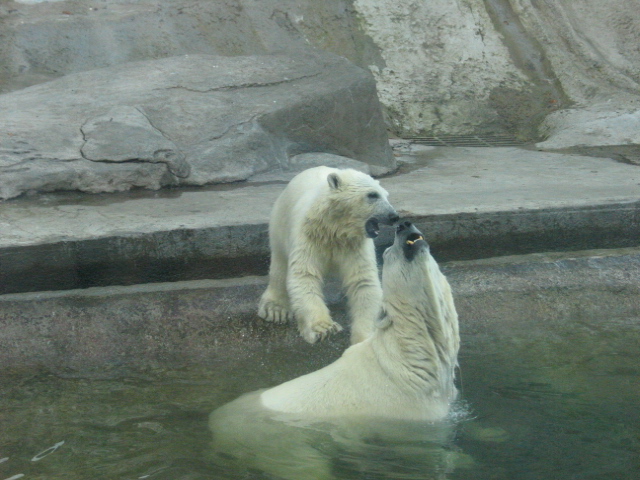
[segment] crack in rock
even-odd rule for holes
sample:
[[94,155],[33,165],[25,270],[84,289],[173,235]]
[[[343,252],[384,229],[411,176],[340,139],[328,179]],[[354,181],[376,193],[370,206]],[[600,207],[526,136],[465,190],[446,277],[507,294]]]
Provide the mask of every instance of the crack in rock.
[[181,178],[187,178],[190,173],[190,166],[185,160],[185,156],[176,145],[151,124],[148,119],[139,109],[129,106],[117,106],[106,113],[88,120],[81,128],[84,143],[80,150],[82,157],[95,162],[125,162],[136,161],[154,163],[164,163],[172,174]]
[[226,85],[217,87],[205,88],[200,89],[194,86],[178,85],[167,87],[167,89],[180,89],[196,93],[207,93],[219,91],[223,91],[225,92],[245,89],[250,88],[258,88],[276,86],[296,81],[319,77],[323,73],[321,72],[311,74],[298,76],[294,78],[286,78],[281,80],[270,82],[261,83],[259,82],[254,82],[235,85]]

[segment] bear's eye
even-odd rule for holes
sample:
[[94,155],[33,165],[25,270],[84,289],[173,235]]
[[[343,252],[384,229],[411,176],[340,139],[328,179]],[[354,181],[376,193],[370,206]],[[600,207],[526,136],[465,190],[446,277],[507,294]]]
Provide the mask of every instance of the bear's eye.
[[372,200],[376,200],[380,198],[380,194],[376,192],[369,192],[367,195],[368,199]]

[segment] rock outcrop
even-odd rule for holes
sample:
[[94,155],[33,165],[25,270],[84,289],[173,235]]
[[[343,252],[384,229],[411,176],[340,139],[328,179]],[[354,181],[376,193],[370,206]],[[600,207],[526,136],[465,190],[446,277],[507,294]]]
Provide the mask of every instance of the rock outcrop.
[[31,191],[77,190],[94,193],[120,191],[136,187],[156,189],[168,185],[198,185],[240,181],[262,172],[288,170],[290,157],[309,152],[324,152],[366,162],[373,174],[383,174],[395,168],[372,75],[342,58],[329,54],[308,52],[300,54],[223,57],[206,55],[190,55],[123,64],[75,74],[0,96],[0,198],[6,199]]
[[398,136],[465,134],[511,134],[528,141],[545,139],[540,148],[563,149],[579,146],[638,147],[637,135],[628,135],[640,114],[640,16],[632,14],[637,10],[638,0],[557,0],[544,2],[531,0],[358,0],[277,0],[259,2],[254,0],[195,1],[177,0],[20,0],[0,2],[0,92],[8,92],[64,75],[131,62],[188,54],[242,55],[297,54],[311,47],[341,55],[362,68],[370,70],[375,77],[388,128]]

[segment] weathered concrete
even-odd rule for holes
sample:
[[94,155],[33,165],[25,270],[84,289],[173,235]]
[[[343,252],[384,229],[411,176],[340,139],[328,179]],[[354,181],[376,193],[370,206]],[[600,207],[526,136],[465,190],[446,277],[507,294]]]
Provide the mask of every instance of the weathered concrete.
[[[268,324],[258,319],[255,313],[258,297],[266,286],[266,277],[247,277],[239,279],[212,280],[51,292],[0,295],[0,364],[3,370],[42,368],[55,372],[72,370],[87,373],[107,374],[114,369],[147,368],[165,365],[174,368],[196,363],[201,365],[286,345],[303,352],[305,347],[294,326]],[[443,267],[453,289],[463,334],[468,338],[488,332],[525,332],[529,335],[541,335],[543,331],[573,322],[598,328],[611,322],[624,322],[626,328],[640,330],[640,250],[630,249],[625,251],[582,252],[576,255],[537,255],[448,264]],[[347,342],[348,334],[344,333],[315,349],[321,349],[325,364],[340,354]],[[343,306],[334,303],[337,319],[344,322]]]
[[[272,206],[291,174],[261,178],[269,182],[250,182],[192,190],[171,190],[155,192],[135,192],[98,196],[54,194],[22,198],[0,204],[0,289],[2,293],[191,279],[222,278],[250,274],[266,274],[268,264],[267,224]],[[401,171],[380,181],[390,193],[390,200],[402,216],[413,219],[428,235],[436,257],[442,260],[482,258],[488,256],[556,250],[629,247],[640,244],[640,167],[607,159],[541,152],[515,148],[422,148],[419,154],[400,156]],[[378,239],[380,248],[390,241],[390,230]],[[324,156],[322,160],[341,160]]]
[[289,169],[289,157],[308,152],[328,152],[368,163],[373,173],[382,174],[395,169],[373,79],[369,73],[334,55],[308,52],[303,54],[232,57],[194,55],[123,64],[106,69],[73,74],[57,80],[0,96],[0,200],[32,191],[78,190],[92,193],[122,191],[137,187],[155,189],[170,185],[198,185],[239,181],[261,172]]
[[264,282],[262,278],[248,277],[243,279],[178,283],[128,287],[114,287],[72,291],[61,293],[38,293],[31,296],[17,295],[0,296],[0,328],[3,333],[0,363],[4,368],[25,365],[37,366],[54,365],[79,369],[108,365],[166,362],[178,365],[186,361],[209,357],[216,351],[232,350],[236,339],[250,339],[249,343],[255,347],[260,338],[269,344],[269,338],[292,342],[296,331],[284,328],[269,328],[255,321],[251,312]]

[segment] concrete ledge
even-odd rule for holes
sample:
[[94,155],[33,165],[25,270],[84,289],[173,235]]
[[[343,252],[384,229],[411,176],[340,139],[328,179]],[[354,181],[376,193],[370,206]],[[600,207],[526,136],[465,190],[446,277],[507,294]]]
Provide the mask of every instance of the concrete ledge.
[[[87,196],[63,193],[21,198],[0,204],[0,294],[5,293],[216,278],[266,274],[269,260],[267,225],[271,207],[289,178],[285,172],[280,179],[197,189]],[[427,148],[400,156],[401,171],[380,180],[401,215],[414,221],[426,233],[438,260],[474,259],[500,255],[599,248],[620,248],[640,245],[640,167],[606,159],[531,151],[517,148]],[[391,230],[378,239],[379,251],[391,242]]]
[[152,282],[168,282],[192,279],[210,279],[235,277],[250,274],[267,274],[269,264],[268,225],[264,223],[256,225],[225,226],[197,229],[182,229],[125,235],[117,235],[100,238],[62,241],[33,246],[8,247],[0,250],[0,294],[32,291],[59,290],[115,285],[129,285]]
[[[92,239],[63,241],[33,246],[9,247],[0,250],[0,294],[34,291],[71,289],[115,285],[131,285],[141,283],[230,278],[246,275],[267,275],[269,263],[268,223],[252,225],[225,226],[197,229],[181,229]],[[435,257],[440,261],[464,260],[547,251],[566,251],[599,248],[620,248],[637,246],[640,235],[640,201],[578,208],[563,208],[441,215],[405,216],[427,234]],[[379,254],[392,242],[392,233],[388,231],[377,240]]]
[[[248,358],[253,354],[279,348],[293,349],[301,355],[313,355],[327,363],[340,354],[348,343],[346,330],[322,345],[310,346],[300,339],[293,325],[272,325],[259,320],[255,314],[258,298],[266,285],[266,277],[245,277],[236,279],[196,281],[66,291],[0,295],[0,364],[5,371],[40,368],[56,372],[112,373],[116,371],[170,365],[175,368],[196,363],[201,365],[230,358]],[[626,328],[640,329],[640,248],[618,251],[584,252],[577,254],[535,255],[445,264],[444,269],[453,287],[464,337],[505,329],[505,335],[515,331],[541,332],[552,325],[576,321],[597,324],[611,322],[626,322]],[[345,323],[342,305],[338,302],[332,308],[338,321]]]
[[224,280],[207,280],[61,291],[0,295],[0,365],[6,370],[41,368],[61,372],[66,370],[92,372],[171,365],[176,366],[214,361],[219,357],[244,356],[249,351],[284,344],[297,345],[299,349],[305,344],[293,326],[265,324],[255,314],[258,298],[266,286],[266,277],[246,277]]
[[429,235],[429,240],[434,249],[434,255],[441,261],[477,259],[503,255],[513,255],[539,252],[572,251],[588,249],[634,247],[640,243],[640,201],[578,207],[551,208],[480,213],[465,213],[435,216],[409,217]]

